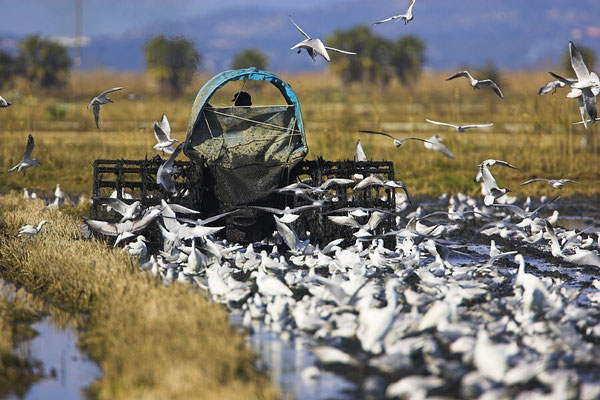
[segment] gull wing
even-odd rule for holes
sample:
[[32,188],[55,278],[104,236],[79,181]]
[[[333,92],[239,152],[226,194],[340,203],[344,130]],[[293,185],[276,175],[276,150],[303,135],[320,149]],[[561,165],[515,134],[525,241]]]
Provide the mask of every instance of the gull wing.
[[441,143],[435,143],[433,149],[438,151],[442,153],[444,155],[449,158],[455,158],[455,157],[451,151],[445,145]]
[[116,225],[103,221],[94,220],[83,217],[85,223],[93,230],[109,236],[117,236],[118,234]]
[[154,130],[156,139],[159,143],[166,142],[170,140],[170,135],[171,131],[169,123],[166,115],[163,115],[160,123],[154,121]]
[[116,87],[107,90],[98,95],[97,97],[103,97],[108,94],[112,92],[118,91],[123,89],[123,87]]
[[276,227],[278,232],[287,246],[293,251],[298,251],[298,244],[299,240],[296,234],[290,227],[283,223],[274,215],[274,219],[276,223]]
[[474,80],[474,79],[470,74],[468,71],[460,71],[447,78],[446,81],[447,81],[460,77],[465,77],[470,80]]
[[560,199],[561,199],[561,196],[558,196],[553,199],[542,204],[535,209],[529,214],[534,214],[541,210],[543,208],[555,202]]
[[586,130],[588,127],[588,120],[586,114],[587,112],[586,107],[583,96],[579,96],[577,97],[578,101],[578,106],[582,118],[582,122]]
[[547,84],[540,88],[539,92],[537,93],[540,95],[544,95],[553,91],[558,87],[561,88],[566,86],[567,85],[563,82],[559,80],[555,80],[555,81],[548,82]]
[[560,82],[566,86],[571,87],[571,86],[573,83],[572,81],[557,74],[551,71],[549,71],[549,74],[555,78]]
[[360,228],[360,224],[354,219],[348,216],[328,216],[328,219],[337,224],[347,226],[354,228]]
[[22,160],[30,159],[31,157],[31,155],[35,145],[33,136],[30,134],[29,134],[25,150],[23,154]]
[[278,214],[282,215],[286,213],[286,211],[280,209],[263,206],[253,206],[251,205],[246,207],[250,208],[260,210],[274,214]]
[[410,205],[412,206],[413,204],[413,202],[408,190],[406,186],[403,182],[400,182],[400,188],[404,191],[406,195]]
[[543,178],[534,178],[520,184],[520,186],[523,186],[531,183],[538,182],[547,182],[550,180]]
[[514,213],[516,215],[522,218],[527,218],[528,214],[532,214],[534,213],[527,213],[526,211],[519,207],[515,205],[505,204],[492,204],[496,207],[502,207],[508,209]]
[[589,116],[592,123],[595,123],[597,117],[596,96],[593,95],[589,89],[585,89],[587,90],[583,90],[583,99],[585,106],[586,111]]
[[92,110],[97,128],[99,129],[99,119],[100,105],[98,104],[94,104]]
[[289,17],[291,21],[301,34],[307,38],[305,39],[311,39],[311,37],[302,30],[294,21],[291,15],[289,15]]
[[426,119],[426,122],[437,125],[444,126],[452,127],[453,128],[458,129],[458,126],[456,125],[451,124],[442,122],[435,121],[428,119]]
[[381,135],[386,136],[392,139],[396,140],[396,138],[389,134],[384,132],[367,130],[359,130],[358,132],[362,133],[373,134]]
[[487,124],[481,124],[465,125],[461,127],[466,130],[467,129],[477,128],[481,128],[490,127],[494,125],[494,123],[491,123]]
[[406,13],[407,14],[409,15],[412,14],[412,10],[416,0],[411,0],[408,6]]
[[493,189],[499,190],[498,186],[495,180],[495,179],[485,164],[480,166],[480,171],[483,182],[485,188],[488,193],[491,193]]
[[128,206],[126,203],[117,198],[113,198],[107,197],[109,198],[100,198],[98,199],[102,205],[109,206],[117,212],[122,215],[124,215]]
[[396,19],[405,19],[406,17],[407,16],[403,14],[399,14],[382,20],[374,23],[371,25],[374,26],[380,24],[381,24],[392,21]]
[[168,170],[170,172],[172,171],[175,160],[181,152],[183,148],[183,144],[179,144],[172,154],[170,156],[168,160],[163,164],[163,168]]
[[327,50],[336,52],[344,54],[352,55],[356,55],[358,53],[342,50],[326,46],[323,47]]
[[162,211],[159,209],[152,209],[150,212],[145,215],[139,220],[133,222],[129,231],[133,233],[141,230],[145,228],[152,222],[160,215]]
[[493,81],[490,79],[487,79],[479,81],[479,84],[484,85],[491,86],[496,94],[501,98],[504,98],[504,96],[498,85]]
[[360,140],[358,140],[356,145],[355,148],[354,161],[358,162],[362,162],[367,161],[367,157],[361,144]]
[[573,42],[569,42],[570,55],[572,68],[575,72],[579,82],[587,82],[590,78],[590,74],[588,69],[584,62],[581,52],[577,49]]

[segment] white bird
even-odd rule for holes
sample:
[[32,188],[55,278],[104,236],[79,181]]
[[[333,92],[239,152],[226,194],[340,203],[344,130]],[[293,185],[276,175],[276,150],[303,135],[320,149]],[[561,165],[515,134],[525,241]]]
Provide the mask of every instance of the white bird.
[[37,227],[33,225],[26,225],[20,228],[18,236],[21,237],[30,237],[30,238],[36,235],[40,232],[42,228],[42,227],[48,222],[43,220],[39,223]]
[[[538,93],[540,95],[544,95],[552,92],[553,94],[555,93],[557,88],[563,88],[567,86],[565,83],[560,80],[549,81],[545,86],[541,87]],[[565,79],[569,81],[575,82],[575,80],[573,79]]]
[[146,257],[148,250],[145,242],[146,238],[142,235],[138,235],[135,241],[129,243],[126,247],[131,257],[136,258],[143,262],[142,260]]
[[356,53],[325,46],[321,40],[317,38],[312,38],[301,29],[294,21],[290,14],[290,20],[299,31],[306,39],[298,43],[289,49],[292,50],[298,49],[298,53],[300,53],[302,48],[306,50],[313,60],[315,61],[317,54],[321,56],[328,62],[330,62],[330,57],[327,50],[332,51],[350,55],[356,55]]
[[423,400],[427,398],[427,394],[429,390],[444,386],[444,380],[436,376],[431,375],[427,376],[415,375],[411,375],[400,379],[396,382],[389,385],[386,389],[385,394],[387,398],[403,398],[413,400]]
[[405,14],[393,15],[395,16],[390,17],[374,23],[372,24],[373,26],[391,21],[395,20],[398,21],[404,20],[405,25],[412,21],[414,17],[412,13],[412,10],[416,0],[410,0],[408,7]]
[[382,352],[382,340],[390,328],[394,320],[397,304],[398,294],[396,290],[400,285],[399,281],[395,279],[389,279],[386,283],[385,290],[387,303],[386,307],[380,308],[372,308],[364,303],[359,309],[359,320],[361,323],[356,333],[356,335],[360,342],[363,349],[374,354],[378,354]]
[[359,139],[356,144],[355,148],[354,157],[354,161],[357,162],[366,162],[367,158],[361,143],[360,139]]
[[492,205],[496,199],[503,196],[511,190],[507,189],[500,189],[495,180],[493,176],[490,172],[486,165],[482,163],[479,167],[479,173],[481,174],[483,181],[483,187],[486,193],[484,200],[484,205],[488,206]]
[[508,355],[505,350],[504,346],[493,344],[489,339],[489,335],[487,331],[481,329],[478,333],[473,355],[473,362],[479,373],[485,377],[493,380],[496,382],[502,382],[508,369],[508,364],[507,359]]
[[98,198],[97,200],[104,206],[113,210],[123,216],[120,222],[124,222],[128,220],[132,220],[137,218],[142,210],[142,206],[140,201],[136,201],[130,204],[128,204],[117,198]]
[[429,143],[429,141],[428,140],[412,137],[400,139],[396,138],[389,134],[384,132],[368,130],[360,130],[358,131],[362,133],[373,134],[382,135],[388,137],[392,139],[395,147],[400,147],[402,146],[404,141],[411,140],[415,140],[420,141],[425,143]]
[[440,152],[441,153],[445,156],[449,158],[454,158],[454,156],[450,151],[442,142],[442,138],[438,135],[434,135],[426,141],[425,140],[424,146],[428,149]]
[[459,132],[462,133],[469,129],[490,127],[494,125],[493,123],[483,124],[461,125],[456,125],[448,123],[434,121],[426,118],[426,122],[428,122],[432,124],[451,127],[455,129]]
[[303,253],[309,244],[309,240],[301,241],[298,237],[295,231],[284,223],[279,218],[274,215],[274,219],[276,223],[276,227],[279,234],[285,243],[290,249],[292,253]]
[[31,159],[31,155],[35,145],[33,136],[29,133],[28,139],[25,150],[21,159],[19,163],[10,169],[8,172],[17,171],[23,171],[24,175],[26,173],[26,169],[36,165],[41,164],[37,159]]
[[467,78],[470,82],[471,86],[475,89],[480,89],[480,86],[490,86],[499,97],[504,98],[503,94],[497,84],[493,81],[491,79],[479,80],[473,78],[468,71],[460,71],[447,78],[446,81],[448,81],[459,77],[463,77]]
[[13,103],[6,100],[0,96],[0,108],[5,108],[11,106]]
[[109,89],[103,92],[91,100],[87,108],[88,110],[91,109],[94,115],[96,125],[99,130],[99,120],[100,106],[108,103],[113,101],[105,96],[112,92],[118,91],[123,89],[123,87],[117,87],[115,88]]
[[521,254],[517,254],[515,257],[515,262],[517,262],[519,266],[517,275],[515,285],[523,287],[523,304],[525,309],[528,310],[542,311],[547,302],[549,295],[548,289],[539,278],[532,274],[525,272],[525,260]]
[[170,194],[174,194],[177,192],[176,188],[175,183],[172,178],[172,175],[181,171],[174,166],[175,160],[182,151],[182,143],[173,151],[168,160],[163,163],[159,168],[157,174],[156,183],[162,185],[166,192]]
[[55,193],[55,198],[62,200],[64,200],[66,196],[65,192],[61,190],[60,185],[61,184],[57,184],[55,190],[54,195]]
[[283,210],[275,208],[270,207],[258,206],[247,206],[250,208],[264,211],[266,212],[283,216],[279,220],[284,223],[291,223],[299,218],[299,212],[316,208],[321,208],[324,204],[324,202],[318,201],[314,204],[310,204],[292,208],[288,206],[283,209]]
[[170,138],[171,130],[170,125],[166,116],[163,114],[162,118],[160,123],[154,121],[154,132],[157,144],[152,147],[158,151],[162,151],[167,154],[172,154],[174,150],[172,146],[178,140]]
[[505,161],[493,159],[487,159],[480,163],[478,167],[478,171],[475,177],[474,182],[478,182],[481,180],[482,176],[480,167],[483,166],[489,167],[495,165],[496,165],[518,170],[520,169],[512,165]]
[[138,220],[134,221],[129,220],[121,223],[115,223],[113,224],[105,221],[93,220],[85,217],[83,218],[86,224],[93,230],[109,236],[117,236],[115,245],[126,237],[132,237],[133,234],[146,228],[161,213],[160,209],[153,208]]
[[286,296],[291,297],[293,294],[291,290],[281,281],[277,278],[273,276],[267,274],[265,266],[263,264],[265,259],[263,259],[259,268],[258,275],[256,279],[258,290],[262,295],[267,296]]
[[520,186],[523,186],[531,183],[538,182],[546,182],[551,186],[556,189],[560,189],[567,183],[572,183],[581,185],[582,184],[578,182],[570,179],[554,179],[538,178],[534,178],[520,184]]

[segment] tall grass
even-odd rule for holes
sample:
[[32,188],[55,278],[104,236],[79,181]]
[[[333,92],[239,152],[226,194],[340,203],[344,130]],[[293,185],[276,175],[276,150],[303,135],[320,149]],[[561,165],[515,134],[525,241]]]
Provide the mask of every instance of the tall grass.
[[[568,177],[582,181],[587,186],[573,186],[563,189],[562,195],[596,196],[599,192],[597,165],[600,160],[598,128],[592,125],[589,130],[570,124],[579,120],[576,102],[565,98],[566,91],[539,97],[536,91],[550,78],[545,72],[505,72],[503,91],[506,97],[503,101],[487,90],[474,91],[465,80],[443,81],[450,73],[428,72],[410,89],[393,82],[386,87],[345,84],[327,73],[282,76],[295,90],[301,102],[311,158],[352,159],[354,144],[360,138],[369,159],[388,159],[396,163],[397,178],[402,179],[416,195],[434,196],[444,192],[478,192],[478,187],[472,183],[476,165],[487,157],[504,159],[522,168],[522,172],[506,171],[494,172],[499,181],[521,195],[548,194],[550,189],[540,183],[518,188],[519,183],[533,177]],[[35,154],[44,165],[33,168],[25,176],[4,174],[0,180],[0,192],[25,186],[48,191],[57,183],[71,193],[87,193],[91,192],[92,161],[97,158],[141,158],[154,156],[152,124],[165,112],[168,116],[176,139],[183,141],[195,92],[210,76],[200,75],[183,95],[177,98],[164,97],[140,75],[128,74],[121,75],[98,71],[82,76],[79,97],[66,94],[61,98],[49,97],[41,99],[32,97],[16,98],[15,105],[0,112],[0,168],[6,170],[19,161],[28,133],[33,132],[37,142]],[[401,148],[395,149],[387,138],[358,134],[358,129],[379,129],[401,137],[410,136],[426,138],[438,133],[456,157],[453,161],[445,158],[440,154],[426,150],[420,143],[408,142]],[[85,108],[90,97],[106,87],[124,85],[126,90],[111,95],[115,103],[103,106],[101,113],[101,130],[96,130],[91,113]],[[463,123],[496,123],[491,129],[472,131],[462,134],[426,123],[424,118]],[[248,86],[255,104],[279,104],[282,98],[276,89],[267,84],[262,90],[256,85]],[[242,81],[227,84],[211,101],[212,105],[229,105],[234,93],[242,87]],[[142,100],[129,100],[125,94],[134,92],[143,95]],[[74,85],[68,90],[75,93]]]
[[[243,337],[230,326],[227,312],[219,306],[209,304],[207,298],[186,285],[177,284],[167,287],[150,275],[138,272],[137,267],[123,251],[108,248],[105,243],[97,240],[82,240],[79,219],[66,213],[48,211],[41,201],[23,201],[18,195],[0,196],[0,228],[3,236],[0,242],[0,275],[49,303],[73,314],[82,314],[88,316],[80,334],[80,345],[101,367],[104,376],[91,388],[91,396],[104,399],[125,398],[195,398],[212,399],[273,398],[278,394],[265,377],[254,370],[254,359],[247,348]],[[16,237],[19,227],[27,223],[36,223],[42,219],[50,221],[40,234],[30,240]]]

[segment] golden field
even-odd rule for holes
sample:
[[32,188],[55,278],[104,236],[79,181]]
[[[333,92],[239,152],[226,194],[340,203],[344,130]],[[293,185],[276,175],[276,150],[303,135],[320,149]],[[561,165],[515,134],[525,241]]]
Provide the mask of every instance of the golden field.
[[[478,193],[479,187],[472,182],[477,163],[488,158],[503,159],[519,167],[523,171],[492,170],[498,181],[520,196],[552,193],[548,185],[536,184],[520,187],[520,183],[533,177],[570,178],[580,181],[584,186],[570,185],[560,193],[569,196],[597,196],[600,190],[598,173],[600,140],[596,125],[586,131],[581,125],[572,126],[580,118],[575,100],[565,99],[566,91],[558,91],[555,95],[537,96],[537,90],[551,77],[544,72],[506,72],[502,76],[503,101],[487,90],[473,91],[465,80],[443,81],[451,73],[425,72],[414,87],[408,88],[393,83],[385,87],[355,84],[347,86],[328,73],[282,76],[295,90],[300,100],[310,152],[308,158],[347,159],[352,157],[355,143],[360,138],[369,159],[394,161],[397,175],[416,196],[437,196],[444,192]],[[0,192],[27,187],[49,195],[58,182],[65,191],[75,194],[91,192],[92,162],[98,158],[117,158],[136,159],[155,156],[152,123],[166,113],[173,129],[173,137],[183,141],[195,93],[210,76],[200,74],[181,97],[175,98],[164,96],[142,75],[97,71],[72,78],[71,86],[60,94],[26,95],[33,92],[23,87],[17,92],[5,92],[3,96],[16,102],[12,107],[0,110],[0,168],[5,171],[18,162],[29,133],[33,133],[37,143],[34,155],[44,164],[28,170],[27,174],[0,174]],[[358,129],[383,130],[399,137],[416,136],[424,139],[438,133],[457,158],[448,159],[423,147],[422,143],[408,141],[402,148],[394,148],[389,138],[359,134]],[[92,113],[85,108],[92,96],[107,88],[120,85],[126,89],[110,96],[116,103],[101,107],[101,130],[95,129]],[[280,102],[280,94],[268,84],[262,87],[255,84],[245,88],[253,93],[254,104],[276,104]],[[492,128],[470,131],[460,134],[451,129],[427,124],[424,118],[455,123],[496,123]],[[243,83],[235,82],[224,87],[210,102],[214,105],[227,105]],[[141,99],[133,100],[126,96],[132,93],[143,95]]]

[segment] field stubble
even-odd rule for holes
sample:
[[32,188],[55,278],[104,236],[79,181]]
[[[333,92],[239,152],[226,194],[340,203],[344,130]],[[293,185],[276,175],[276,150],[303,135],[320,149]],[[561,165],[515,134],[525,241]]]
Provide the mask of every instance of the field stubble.
[[[507,99],[502,100],[484,90],[475,92],[464,81],[444,82],[446,74],[428,72],[410,89],[394,83],[386,87],[358,85],[343,86],[336,78],[326,74],[282,76],[294,87],[301,102],[310,152],[309,158],[352,159],[354,144],[360,138],[369,159],[387,159],[395,162],[398,179],[402,179],[416,196],[437,196],[444,192],[476,194],[480,188],[472,182],[476,164],[487,158],[504,159],[520,167],[523,171],[496,171],[498,182],[523,196],[550,194],[549,186],[540,184],[518,187],[519,183],[533,177],[572,178],[586,185],[565,187],[560,193],[567,196],[597,196],[600,190],[598,169],[600,141],[596,125],[588,129],[570,124],[579,118],[575,101],[564,98],[565,91],[538,97],[537,90],[548,79],[547,74],[540,72],[513,72],[505,74],[503,90]],[[0,112],[0,168],[5,171],[19,161],[29,132],[37,138],[34,155],[44,164],[29,170],[26,176],[19,174],[3,174],[0,179],[0,192],[26,187],[48,192],[58,183],[69,193],[91,193],[92,160],[99,158],[136,159],[155,156],[152,124],[165,112],[169,118],[175,138],[183,142],[195,91],[209,76],[198,76],[187,92],[177,98],[162,98],[140,75],[118,75],[100,71],[84,75],[79,96],[71,89],[64,96],[68,101],[54,97],[36,98],[28,96],[16,97],[14,106]],[[401,148],[394,148],[388,138],[357,133],[359,129],[384,130],[399,137],[414,136],[424,139],[438,133],[456,157],[452,160],[424,148],[421,143],[408,142]],[[101,113],[101,130],[95,130],[92,114],[86,109],[88,98],[106,87],[117,84],[125,86],[125,91],[112,94],[115,103],[103,106]],[[426,123],[424,118],[457,123],[496,123],[492,128],[459,133]],[[253,83],[244,88],[252,92],[254,104],[276,104],[281,102],[279,93],[269,85],[263,88]],[[242,87],[241,81],[227,85],[210,100],[213,105],[229,105],[233,94]],[[142,95],[142,99],[130,100],[126,95],[134,92]]]

